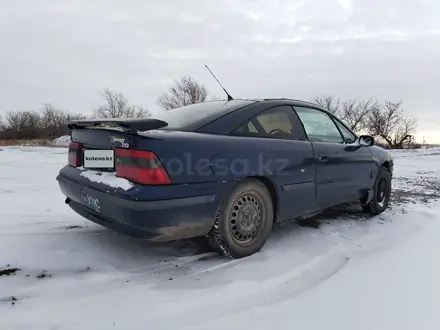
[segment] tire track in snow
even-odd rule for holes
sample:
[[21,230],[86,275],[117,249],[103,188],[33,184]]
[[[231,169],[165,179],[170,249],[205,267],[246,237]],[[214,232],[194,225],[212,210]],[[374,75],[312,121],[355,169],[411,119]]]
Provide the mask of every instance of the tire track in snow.
[[[215,252],[209,252],[189,256],[177,257],[166,262],[151,264],[144,267],[138,267],[128,268],[122,271],[108,273],[108,270],[99,270],[91,268],[77,269],[50,269],[44,270],[52,275],[51,278],[44,282],[40,282],[38,287],[32,286],[31,288],[23,287],[13,292],[15,296],[22,297],[22,300],[29,300],[28,303],[33,304],[39,304],[46,300],[61,302],[73,299],[81,299],[85,297],[91,297],[95,295],[99,295],[103,292],[109,292],[127,288],[127,283],[132,286],[133,283],[142,285],[143,289],[149,289],[163,283],[168,283],[169,278],[175,280],[193,275],[200,271],[194,266],[197,262],[209,259],[213,259],[220,255]],[[41,270],[27,268],[23,268],[23,273],[28,274],[41,273]],[[153,281],[149,283],[144,282],[147,280],[151,281],[154,275],[158,275],[157,281]],[[81,281],[82,290],[78,292],[78,282]],[[219,256],[219,262],[225,263],[229,263]],[[203,268],[203,263],[198,265]],[[84,294],[85,289],[87,289],[87,294]],[[208,266],[205,270],[212,267]]]
[[[99,311],[90,311],[81,307],[95,301],[113,300],[115,296],[127,297],[132,304],[128,311],[124,301],[115,301],[104,313],[115,316],[116,320],[125,319],[134,320],[140,328],[149,325],[159,325],[163,328],[185,326],[190,327],[220,318],[224,315],[231,315],[278,303],[312,290],[334,276],[352,259],[383,251],[384,247],[391,245],[389,241],[395,233],[392,227],[382,233],[372,232],[367,236],[353,237],[335,229],[343,229],[338,226],[326,228],[322,234],[331,238],[332,249],[318,255],[302,264],[294,264],[286,271],[262,281],[254,281],[238,280],[230,282],[236,274],[255,271],[254,265],[265,262],[264,253],[262,259],[257,254],[253,257],[217,264],[217,260],[213,258],[215,265],[198,271],[192,272],[196,267],[193,258],[199,259],[210,258],[209,254],[178,258],[161,265],[164,271],[170,270],[176,260],[180,260],[181,265],[189,264],[189,275],[179,276],[172,281],[162,281],[154,283],[145,269],[153,270],[154,266],[132,268],[140,272],[133,276],[129,273],[97,274],[98,278],[90,278],[80,292],[74,292],[78,287],[73,285],[65,292],[50,292],[49,296],[43,295],[32,301],[36,308],[30,315],[41,314],[53,315],[55,309],[60,311],[72,309],[78,310],[72,317],[85,319],[92,316],[96,319],[107,317]],[[422,229],[423,223],[416,222],[399,229],[399,241],[406,241],[406,235],[414,234],[415,229]],[[114,274],[120,278],[128,274],[131,283],[127,284],[115,281]],[[213,285],[225,275],[227,276],[227,284]],[[425,211],[425,220],[430,220],[430,213]],[[290,259],[281,257],[278,261],[285,263]],[[169,318],[169,310],[173,310],[173,318]],[[59,289],[58,283],[53,284]],[[208,285],[211,290],[205,290]]]
[[[340,249],[332,249],[291,270],[264,281],[237,281],[209,292],[196,290],[197,294],[188,295],[188,291],[178,283],[181,278],[177,279],[173,284],[180,287],[180,292],[172,291],[167,293],[166,287],[172,282],[164,282],[153,285],[141,284],[124,288],[110,283],[103,286],[99,285],[90,291],[87,287],[87,294],[76,297],[66,296],[65,289],[56,296],[45,297],[51,302],[48,304],[42,299],[35,300],[34,305],[40,307],[27,314],[25,322],[29,322],[42,313],[47,315],[55,313],[54,306],[63,310],[72,308],[76,311],[72,318],[86,320],[90,313],[99,318],[101,312],[107,315],[117,314],[124,310],[124,319],[132,319],[131,326],[148,327],[148,325],[160,324],[162,328],[189,326],[190,327],[220,318],[224,315],[232,315],[252,309],[278,303],[303,293],[314,288],[338,273],[347,263],[351,259]],[[141,304],[136,308],[124,309],[123,302],[115,301],[110,310],[103,311],[97,310],[93,311],[81,307],[96,299],[100,301],[106,300],[116,296],[119,291],[130,297],[130,301],[144,301],[148,296],[148,305]],[[248,266],[244,258],[232,263],[238,266]],[[206,275],[218,276],[217,272],[211,273],[207,270]],[[174,311],[171,319],[168,311]],[[139,318],[140,313],[147,316],[144,318]],[[224,266],[228,266],[231,262],[227,262]],[[32,326],[39,326],[33,322]],[[211,269],[220,269],[215,266]],[[69,318],[64,321],[70,322]],[[192,276],[188,274],[187,279]],[[245,265],[240,265],[243,261]]]
[[[285,300],[290,299],[314,289],[334,276],[345,267],[350,260],[367,257],[385,250],[398,243],[403,244],[406,239],[423,228],[422,224],[413,224],[404,228],[400,228],[402,236],[398,241],[393,244],[389,241],[392,232],[385,231],[381,234],[373,233],[358,238],[354,238],[338,232],[324,232],[324,236],[331,234],[341,239],[336,239],[336,246],[324,253],[316,256],[303,264],[279,275],[264,281],[238,281],[234,283],[221,286],[216,292],[190,299],[186,299],[181,303],[177,304],[172,301],[156,301],[167,310],[173,310],[175,315],[171,321],[155,307],[148,309],[148,313],[154,316],[151,322],[172,327],[178,327],[202,325],[206,322],[212,322],[224,315],[233,315],[270,305],[275,305]],[[208,275],[212,271],[227,267],[235,266],[242,267],[239,259],[223,265],[216,266],[199,272],[193,275]],[[222,275],[213,271],[212,278],[205,279],[207,283],[215,282],[215,277]],[[181,288],[182,278],[171,284],[173,289]],[[164,287],[164,284],[158,284],[156,288]],[[201,280],[200,289],[204,286]]]
[[[241,281],[232,283],[226,286],[222,286],[218,291],[196,296],[180,301],[177,296],[175,300],[157,300],[152,307],[145,307],[143,312],[149,315],[147,323],[160,324],[165,327],[195,326],[206,322],[210,322],[225,315],[232,315],[268,305],[279,303],[308,291],[324,282],[336,274],[346,265],[350,258],[343,249],[335,248],[323,254],[315,257],[304,264],[280,275],[261,282],[253,281]],[[173,318],[169,318],[166,313],[173,309]],[[165,284],[159,284],[151,288],[157,290]],[[179,287],[177,281],[173,284]],[[225,265],[230,267],[230,262]]]

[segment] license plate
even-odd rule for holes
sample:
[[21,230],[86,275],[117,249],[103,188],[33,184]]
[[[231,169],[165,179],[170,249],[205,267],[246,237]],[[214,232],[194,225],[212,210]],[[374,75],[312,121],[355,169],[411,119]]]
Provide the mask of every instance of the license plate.
[[84,152],[84,162],[83,164],[84,168],[98,168],[102,169],[109,168],[114,168],[114,150],[90,150],[86,149]]

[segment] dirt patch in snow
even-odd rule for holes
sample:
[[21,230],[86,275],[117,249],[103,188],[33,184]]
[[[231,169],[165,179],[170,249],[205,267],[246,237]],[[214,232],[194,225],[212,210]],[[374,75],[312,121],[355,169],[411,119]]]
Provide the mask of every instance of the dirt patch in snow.
[[422,203],[426,205],[435,200],[440,199],[440,178],[436,177],[429,171],[416,173],[421,174],[421,176],[408,178],[402,177],[392,179],[397,183],[409,188],[404,189],[400,188],[393,189],[390,205],[394,205],[401,206],[399,205]]
[[15,303],[17,300],[17,298],[13,296],[11,296],[10,299],[12,305],[15,305]]
[[431,201],[435,200],[440,199],[440,195],[433,193],[426,193],[414,191],[395,190],[392,196],[391,203],[390,207],[394,206],[399,206],[412,203],[413,204],[422,203],[427,206]]
[[0,276],[11,276],[17,274],[15,273],[22,270],[18,268],[6,268],[1,270],[0,271]]
[[78,273],[83,273],[91,271],[91,267],[89,265],[88,267],[81,269],[75,272]]
[[75,229],[80,229],[84,227],[77,225],[70,225],[72,226],[68,226],[64,229],[68,230]]
[[42,273],[41,273],[36,276],[39,279],[50,278],[54,275],[48,273],[44,270],[43,269]]

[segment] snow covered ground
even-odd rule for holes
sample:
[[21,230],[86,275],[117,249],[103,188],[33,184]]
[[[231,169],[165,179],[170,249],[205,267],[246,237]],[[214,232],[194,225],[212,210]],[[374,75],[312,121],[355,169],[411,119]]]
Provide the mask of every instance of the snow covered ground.
[[395,171],[393,203],[388,211],[377,217],[367,217],[355,206],[340,207],[315,217],[309,224],[320,224],[318,228],[295,224],[284,224],[275,229],[263,250],[258,254],[244,259],[231,261],[209,252],[198,242],[190,241],[162,244],[154,244],[124,237],[85,220],[73,213],[66,205],[55,180],[58,171],[67,161],[67,150],[62,148],[4,147],[0,154],[0,276],[0,329],[204,329],[286,329],[389,330],[440,329],[440,258],[440,201],[440,149],[401,151],[393,152],[395,159]]

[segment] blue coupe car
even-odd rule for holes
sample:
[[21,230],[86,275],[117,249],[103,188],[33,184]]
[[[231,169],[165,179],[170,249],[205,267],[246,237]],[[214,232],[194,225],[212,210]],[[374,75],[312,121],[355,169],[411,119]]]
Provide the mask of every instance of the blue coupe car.
[[205,236],[212,247],[229,257],[238,258],[254,254],[263,247],[274,223],[311,216],[333,206],[356,201],[360,202],[365,210],[377,215],[386,209],[390,200],[393,163],[390,153],[374,144],[374,139],[368,135],[357,136],[340,120],[315,104],[288,99],[214,101],[191,105],[161,113],[154,118],[81,120],[69,122],[72,140],[69,149],[67,165],[61,169],[57,178],[66,203],[76,212],[85,218],[125,235],[155,241],[170,241]]

